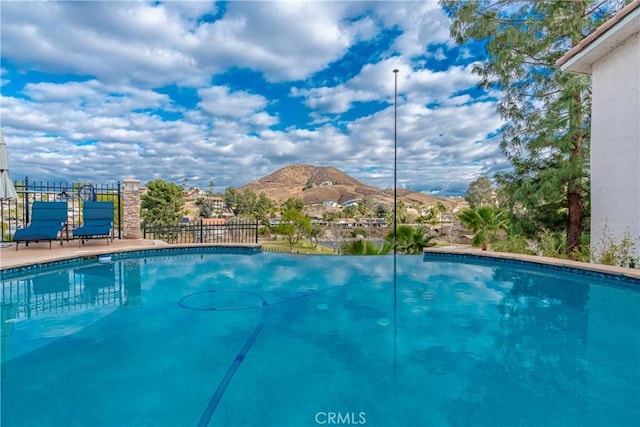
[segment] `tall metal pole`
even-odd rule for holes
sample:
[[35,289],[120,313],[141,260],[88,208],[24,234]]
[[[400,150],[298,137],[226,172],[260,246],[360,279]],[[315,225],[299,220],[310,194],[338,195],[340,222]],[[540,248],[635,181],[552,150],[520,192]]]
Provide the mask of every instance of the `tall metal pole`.
[[393,269],[393,287],[394,293],[393,297],[394,327],[393,343],[394,351],[394,383],[397,378],[397,334],[398,330],[397,323],[397,76],[399,71],[398,69],[394,69],[394,114],[394,236]]
[[394,94],[394,255],[396,254],[397,238],[397,73],[399,72],[398,68],[393,70],[395,83]]

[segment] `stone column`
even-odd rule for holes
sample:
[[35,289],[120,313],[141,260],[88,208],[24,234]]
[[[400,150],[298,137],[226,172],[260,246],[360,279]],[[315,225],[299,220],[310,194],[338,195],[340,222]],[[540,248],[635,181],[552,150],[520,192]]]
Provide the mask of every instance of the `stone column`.
[[142,238],[141,228],[140,207],[140,199],[139,180],[131,179],[124,179],[123,182],[124,186],[123,195],[123,237],[126,239],[138,239]]

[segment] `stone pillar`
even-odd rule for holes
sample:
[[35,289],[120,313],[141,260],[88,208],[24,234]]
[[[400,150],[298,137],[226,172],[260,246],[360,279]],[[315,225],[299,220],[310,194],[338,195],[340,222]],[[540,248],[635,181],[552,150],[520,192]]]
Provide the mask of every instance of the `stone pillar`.
[[142,238],[141,228],[140,207],[140,199],[139,180],[131,179],[124,179],[123,182],[124,186],[123,195],[123,237],[126,239],[138,239]]

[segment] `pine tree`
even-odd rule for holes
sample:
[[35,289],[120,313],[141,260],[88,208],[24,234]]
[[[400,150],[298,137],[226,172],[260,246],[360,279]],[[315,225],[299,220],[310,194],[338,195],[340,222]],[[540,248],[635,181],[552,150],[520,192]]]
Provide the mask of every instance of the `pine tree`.
[[471,208],[474,208],[493,204],[493,185],[489,177],[481,176],[470,184],[465,195],[465,199]]
[[552,229],[559,226],[565,228],[567,239],[567,255],[579,250],[586,217],[585,203],[588,196],[588,155],[590,124],[590,81],[588,77],[561,72],[555,65],[556,60],[625,4],[621,1],[596,1],[588,0],[517,2],[506,1],[472,1],[445,0],[440,2],[452,20],[451,33],[458,44],[476,41],[484,42],[487,56],[473,68],[480,77],[480,86],[486,90],[500,90],[503,95],[499,102],[498,111],[507,122],[501,130],[502,136],[501,149],[513,165],[513,171],[496,176],[503,195],[507,194],[508,209],[531,230],[544,226]]
[[147,224],[164,226],[179,224],[182,216],[186,214],[185,204],[183,196],[183,188],[176,184],[157,179],[146,184],[147,188],[147,192],[141,196],[141,201],[142,217]]

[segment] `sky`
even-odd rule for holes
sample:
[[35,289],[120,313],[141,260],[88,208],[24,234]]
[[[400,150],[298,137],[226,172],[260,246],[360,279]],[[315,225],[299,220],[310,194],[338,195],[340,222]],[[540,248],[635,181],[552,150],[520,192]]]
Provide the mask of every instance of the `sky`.
[[240,1],[218,2],[190,1],[73,1],[53,2],[1,0],[0,5],[1,98],[0,123],[8,147],[11,178],[104,184],[134,177],[144,183],[156,179],[208,189],[213,181],[215,191],[241,186],[291,164],[333,166],[367,184],[383,189],[394,187],[394,143],[397,147],[397,187],[443,196],[463,195],[472,180],[511,168],[499,148],[501,120],[496,108],[501,95],[478,89],[479,78],[472,73],[473,64],[483,59],[482,44],[456,45],[449,34],[449,21],[436,1]]

